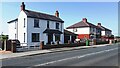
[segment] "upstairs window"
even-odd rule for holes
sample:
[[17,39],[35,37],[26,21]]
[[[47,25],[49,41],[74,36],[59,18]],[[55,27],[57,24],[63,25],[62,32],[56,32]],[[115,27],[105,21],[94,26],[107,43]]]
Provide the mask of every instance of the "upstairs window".
[[39,19],[34,19],[34,26],[35,28],[39,28]]
[[49,28],[49,21],[47,21],[47,28]]
[[25,17],[24,19],[24,28],[25,26]]
[[56,23],[56,29],[59,29],[59,23]]
[[77,28],[75,28],[74,27],[73,32],[77,32]]

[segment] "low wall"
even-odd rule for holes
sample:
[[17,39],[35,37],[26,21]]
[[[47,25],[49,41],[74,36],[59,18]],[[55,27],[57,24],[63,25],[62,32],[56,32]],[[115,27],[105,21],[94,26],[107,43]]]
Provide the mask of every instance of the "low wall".
[[109,44],[109,41],[100,41],[98,42],[97,40],[96,45],[105,44]]
[[45,45],[41,48],[44,49],[48,49],[57,48],[70,47],[76,47],[81,46],[85,46],[85,43],[72,43],[70,44],[64,44],[52,45]]

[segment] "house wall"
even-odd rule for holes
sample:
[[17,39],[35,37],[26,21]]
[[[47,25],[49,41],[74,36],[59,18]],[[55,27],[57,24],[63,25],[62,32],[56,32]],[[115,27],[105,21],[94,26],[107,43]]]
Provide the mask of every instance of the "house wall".
[[112,35],[110,31],[105,31],[105,35],[109,35],[108,36]]
[[102,32],[102,36],[111,36],[112,35],[111,31],[100,31]]
[[[27,44],[27,15],[23,12],[25,11],[21,11],[18,17],[18,39],[20,42],[21,44],[22,42],[21,46],[27,46],[26,42]],[[24,17],[25,19],[25,28],[24,25]],[[25,43],[24,40],[24,32],[25,34]]]
[[[76,33],[74,34],[78,34],[78,39],[82,39],[86,38],[90,39],[89,38],[96,38],[96,35],[98,31],[96,28],[92,27],[83,27],[81,28],[69,29],[66,30]],[[76,31],[76,32],[74,31],[75,29]],[[92,34],[94,35],[89,35]],[[78,30],[76,30],[76,29],[77,29]],[[91,37],[91,36],[92,36],[93,37]]]
[[78,34],[78,39],[89,39],[90,38],[90,34]]
[[[89,27],[83,27],[83,28],[75,28],[75,29],[65,29],[76,34],[90,34],[90,28]],[[77,29],[77,30],[76,29]],[[75,30],[76,30],[76,31]]]
[[[39,42],[32,42],[32,33],[40,33],[40,41],[44,41],[45,44],[48,43],[48,37],[46,33],[42,33],[47,29],[47,20],[45,20],[39,19],[39,27],[41,28],[34,28],[34,18],[27,18],[27,22],[28,26],[27,31],[28,34],[27,35],[28,39],[27,37],[28,41],[27,42],[31,47],[34,43],[35,44],[39,45],[41,43]],[[49,29],[56,29],[56,23],[55,21],[49,21]],[[64,28],[64,26],[63,28],[64,24],[59,22],[56,22],[59,23],[59,27],[60,29],[59,30],[63,32]],[[61,36],[60,40],[62,40],[59,42],[64,43],[64,36],[62,33]],[[62,24],[62,29],[61,27]],[[55,42],[55,41],[54,40],[54,42]]]
[[[9,34],[9,39],[17,39],[17,23],[19,22],[15,21],[13,22],[12,22],[8,24]],[[16,38],[15,36],[16,33]]]
[[[44,41],[45,45],[48,41],[48,37],[46,33],[42,33],[47,29],[47,20],[45,20],[39,19],[39,24],[40,28],[34,28],[34,18],[28,18],[26,14],[25,15],[24,11],[21,11],[18,17],[18,22],[15,30],[15,23],[14,22],[9,24],[9,38],[11,39],[15,39],[15,34],[16,32],[16,36],[19,41],[20,41],[21,45],[21,46],[25,46],[29,45],[28,46],[38,45],[41,43],[39,42],[32,42],[32,33],[40,33],[39,37],[40,41]],[[56,23],[59,23],[59,31],[65,32],[64,31],[64,23],[53,21],[49,21],[49,28],[52,29],[56,29]],[[60,43],[64,43],[64,36],[62,33],[60,36]],[[24,25],[24,23],[25,24],[25,28]],[[25,33],[25,37],[24,35]],[[24,22],[25,20],[25,23]]]
[[90,33],[94,33],[92,34],[96,33],[97,29],[96,28],[92,28],[91,26],[90,31]]
[[105,31],[101,31],[102,34],[100,35],[105,36]]
[[78,37],[76,38],[80,39],[84,39],[86,36],[86,38],[90,38],[90,27],[84,27],[82,28],[69,29],[65,29],[76,34],[78,34]]
[[39,37],[40,41],[45,41],[43,42],[47,43],[47,39],[48,41],[47,36],[46,34],[43,34],[43,31],[45,31],[47,27],[47,22],[48,21],[39,19],[39,28],[34,28],[34,18],[27,18],[28,22],[27,21],[28,26],[27,31],[28,29],[27,34],[28,32],[27,36],[28,38],[26,39],[28,39],[27,43],[31,46],[33,46],[35,44],[39,45],[41,43],[39,42],[32,42],[32,33],[40,33]]
[[100,29],[96,29],[96,33],[99,34],[101,34],[101,30]]
[[[93,27],[91,27],[90,30],[90,34],[94,34],[92,35],[87,36],[91,38],[97,38],[96,37],[97,29]],[[93,37],[91,37],[91,36],[92,36]]]
[[63,34],[61,34],[61,38],[60,38],[62,45],[64,43],[64,23],[60,23],[60,29],[59,29]]

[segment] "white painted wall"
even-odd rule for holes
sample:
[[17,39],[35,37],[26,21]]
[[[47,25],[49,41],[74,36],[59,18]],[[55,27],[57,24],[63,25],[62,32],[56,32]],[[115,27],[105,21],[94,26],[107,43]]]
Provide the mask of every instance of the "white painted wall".
[[111,36],[113,34],[109,31],[102,31],[102,36]]
[[[18,17],[18,24],[17,22],[18,27],[17,28],[19,29],[15,29],[15,23],[10,23],[9,26],[9,38],[11,39],[15,39],[15,34],[16,32],[16,37],[17,36],[19,41],[21,42],[19,43],[24,43],[20,46],[28,46],[26,45],[33,46],[35,43],[35,45],[39,45],[41,43],[39,42],[32,42],[32,33],[39,33],[40,34],[39,37],[40,41],[44,41],[45,45],[48,41],[48,37],[46,33],[42,33],[47,29],[47,20],[45,20],[39,19],[39,24],[40,28],[34,28],[34,18],[28,18],[26,14],[25,15],[24,11],[21,11]],[[56,29],[56,23],[59,23],[59,31],[65,32],[64,31],[64,23],[62,23],[54,21],[49,21],[49,28],[52,29]],[[61,38],[60,39],[61,41],[59,42],[64,43],[64,36],[62,33],[60,36]],[[25,19],[25,28],[24,25],[24,17]],[[25,43],[24,40],[24,32],[25,34]],[[61,26],[62,24],[62,28]],[[18,37],[17,35],[18,34]]]
[[[32,33],[40,33],[40,41],[44,41],[45,45],[48,41],[48,37],[46,33],[42,33],[47,29],[47,20],[45,20],[39,19],[39,27],[41,28],[34,28],[34,18],[27,18],[27,25],[28,23],[27,27],[28,25],[27,30],[27,34],[28,32],[27,36],[27,40],[28,38],[27,43],[31,45],[35,43],[41,44],[39,43],[41,42],[32,42]],[[52,29],[56,29],[56,22],[54,21],[49,21],[49,28]],[[61,35],[61,43],[64,43],[64,35]],[[64,26],[62,22],[62,32],[64,31],[64,27],[63,26]],[[60,29],[59,29],[61,32],[61,27],[59,26]],[[61,26],[61,23],[60,24]]]
[[[63,34],[61,34],[61,38],[60,38],[62,45],[64,43],[64,23],[61,23],[60,25],[60,29],[59,29]],[[61,26],[62,24],[62,28]]]
[[[17,38],[17,21],[15,21],[8,24],[9,35],[9,39],[18,39]],[[15,38],[15,34],[16,34],[16,38]],[[15,24],[15,22],[16,22],[16,23]],[[16,29],[15,30],[15,28],[16,28]]]
[[[73,33],[77,34],[90,34],[90,28],[88,27],[84,27],[82,28],[77,28],[76,27],[77,31]],[[73,29],[65,29],[72,32],[73,32]]]
[[40,42],[32,42],[32,33],[40,33],[39,37],[41,38],[39,38],[40,40],[41,41],[45,41],[43,42],[47,43],[47,38],[46,34],[43,33],[44,30],[45,32],[47,25],[47,21],[39,19],[39,27],[41,28],[34,28],[34,18],[28,18],[27,21],[28,19],[27,25],[28,23],[27,34],[28,32],[27,36],[28,38],[26,39],[28,39],[27,43],[31,45],[35,43],[38,43],[39,45]]
[[[27,42],[27,15],[23,12],[25,11],[21,11],[18,18],[18,41],[19,39],[20,43],[24,43],[23,45],[23,46],[27,46],[26,45],[25,43],[28,43]],[[25,19],[25,28],[24,25],[24,17]],[[25,34],[25,42],[24,41],[24,32]]]
[[100,35],[105,36],[105,31],[101,31],[102,34]]

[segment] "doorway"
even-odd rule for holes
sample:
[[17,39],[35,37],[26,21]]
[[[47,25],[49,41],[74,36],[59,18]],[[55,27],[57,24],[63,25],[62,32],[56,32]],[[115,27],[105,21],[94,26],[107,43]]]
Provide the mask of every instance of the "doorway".
[[48,44],[52,44],[51,43],[53,40],[53,34],[48,34]]

